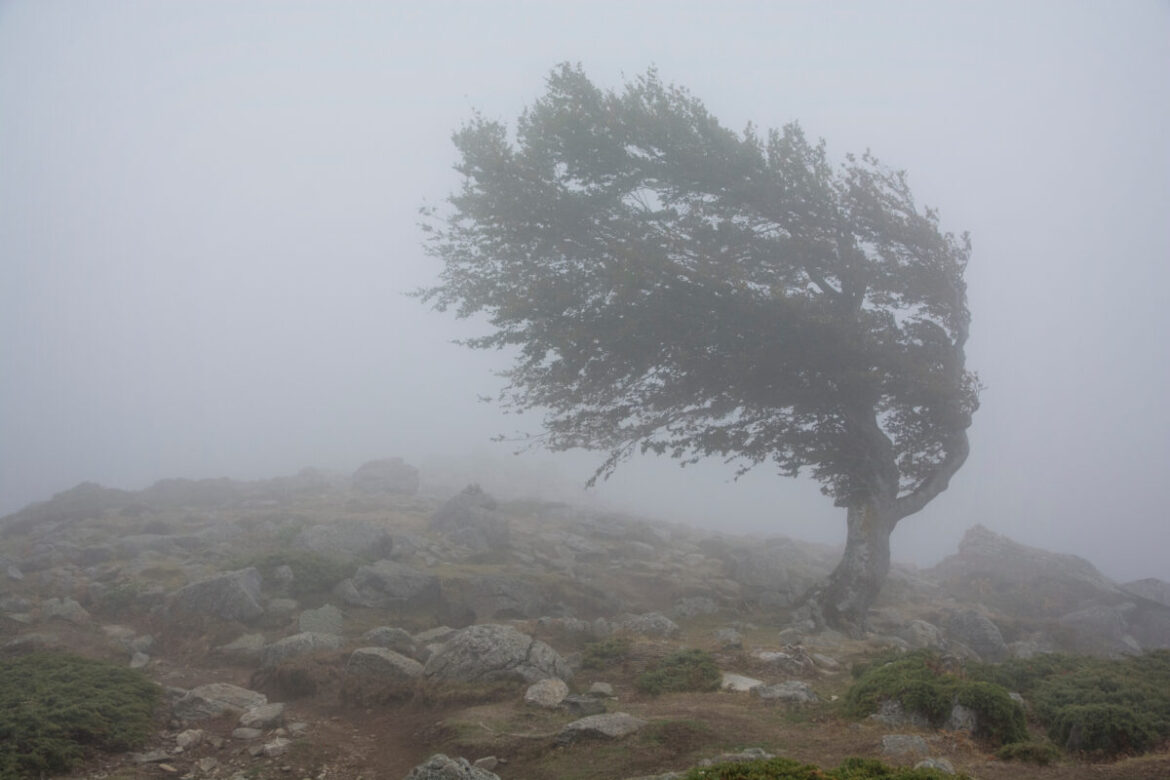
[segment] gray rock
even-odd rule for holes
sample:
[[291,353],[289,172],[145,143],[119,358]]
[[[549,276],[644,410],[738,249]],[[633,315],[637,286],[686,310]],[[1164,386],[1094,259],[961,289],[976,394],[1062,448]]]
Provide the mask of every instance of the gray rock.
[[429,526],[432,530],[442,533],[453,542],[477,550],[504,549],[509,545],[510,537],[508,518],[497,511],[497,502],[477,485],[470,485],[439,508],[431,518]]
[[472,766],[466,759],[450,757],[444,754],[435,754],[412,770],[403,780],[500,780],[499,776],[488,770]]
[[955,771],[953,765],[948,759],[941,757],[929,757],[918,762],[914,765],[914,769],[933,769],[949,775],[954,775]]
[[705,615],[716,614],[719,610],[719,606],[713,599],[705,596],[698,596],[684,598],[675,603],[670,612],[673,618],[686,619]]
[[426,663],[425,674],[429,677],[467,682],[503,680],[516,680],[529,683],[551,677],[570,680],[573,674],[564,659],[546,644],[522,633],[512,626],[489,624],[471,626],[452,636]]
[[175,593],[171,605],[172,611],[178,614],[202,614],[215,616],[227,620],[251,621],[265,613],[260,601],[261,575],[257,569],[250,567],[246,569],[227,573],[188,585]]
[[720,648],[730,650],[742,649],[743,641],[742,633],[733,628],[722,628],[714,631],[714,637]]
[[952,612],[947,621],[947,631],[956,640],[974,651],[983,660],[989,662],[998,662],[1008,658],[1008,648],[999,629],[989,618],[972,609]]
[[438,626],[438,627],[425,630],[413,635],[414,642],[419,646],[444,643],[458,633],[458,629],[452,628],[448,626]]
[[952,708],[947,719],[942,728],[945,730],[954,732],[963,731],[970,733],[974,733],[977,729],[978,721],[978,716],[975,711],[963,705],[955,703]]
[[291,740],[284,737],[277,737],[264,745],[261,751],[262,755],[267,758],[275,758],[286,754],[291,748]]
[[637,615],[629,614],[621,616],[614,624],[616,630],[638,635],[650,637],[662,637],[667,638],[677,636],[680,632],[679,626],[673,621],[659,612],[651,612]]
[[816,702],[820,699],[808,684],[797,680],[793,680],[759,687],[752,690],[753,694],[765,701],[780,701],[803,704]]
[[388,560],[381,560],[371,565],[359,567],[353,578],[345,581],[339,586],[337,593],[348,603],[375,608],[432,607],[441,604],[441,589],[438,577],[405,564]]
[[606,711],[606,707],[599,699],[592,695],[585,696],[579,695],[569,695],[564,698],[560,704],[561,708],[566,710],[571,714],[580,717],[601,714]]
[[549,709],[558,707],[569,693],[569,688],[563,680],[556,678],[540,680],[528,687],[524,697],[526,703]]
[[877,712],[868,717],[889,726],[898,727],[911,726],[924,729],[931,728],[930,719],[920,713],[908,712],[899,701],[892,699],[888,699],[880,701]]
[[361,638],[361,643],[366,646],[384,647],[406,656],[415,657],[417,652],[417,646],[413,637],[403,629],[395,627],[382,626],[368,630]]
[[270,668],[290,659],[316,652],[337,650],[341,647],[342,641],[338,635],[303,632],[281,639],[266,646],[261,657],[261,667]]
[[250,708],[268,703],[267,697],[263,694],[226,683],[210,683],[195,688],[188,691],[174,703],[172,710],[175,718],[185,721],[194,721],[217,717],[226,712],[235,712],[242,713]]
[[359,648],[352,653],[347,663],[345,671],[347,676],[356,676],[373,678],[385,681],[405,681],[423,676],[424,668],[418,661],[387,648],[375,646],[371,647]]
[[298,622],[299,632],[306,632],[332,634],[340,635],[343,631],[344,617],[341,611],[336,607],[330,604],[326,604],[316,609],[306,610],[299,615]]
[[232,732],[232,737],[237,740],[246,741],[256,740],[263,736],[263,730],[258,728],[250,727],[237,727]]
[[132,669],[141,669],[148,665],[150,661],[150,656],[145,653],[136,651],[132,655],[128,666]]
[[1069,630],[1074,634],[1072,642],[1076,650],[1087,653],[1115,656],[1141,653],[1141,646],[1129,633],[1129,616],[1137,609],[1133,603],[1126,603],[1115,606],[1097,605],[1072,612],[1060,617],[1058,622],[1064,628]]
[[55,597],[45,600],[41,605],[42,615],[47,619],[60,619],[76,625],[84,625],[90,622],[92,616],[76,601],[70,597],[60,598]]
[[198,746],[203,740],[205,736],[205,732],[201,729],[186,729],[175,736],[176,746],[185,750]]
[[215,649],[215,653],[235,661],[252,663],[259,661],[267,643],[263,633],[247,633],[228,643]]
[[1156,578],[1148,578],[1125,583],[1120,587],[1128,594],[1152,601],[1166,607],[1170,607],[1170,583]]
[[587,692],[590,696],[602,698],[612,698],[614,695],[614,688],[610,683],[597,681],[591,684]]
[[556,743],[563,745],[586,739],[600,739],[611,740],[620,739],[630,735],[647,725],[647,721],[635,717],[627,713],[620,712],[605,714],[593,715],[571,722],[565,726],[555,739]]
[[719,764],[730,763],[739,763],[770,759],[775,756],[761,748],[755,747],[732,753],[722,753],[717,756],[700,760],[698,765],[705,768]]
[[916,619],[911,621],[898,632],[898,636],[907,642],[912,648],[919,649],[929,648],[938,649],[945,647],[944,632],[938,627],[926,621]]
[[761,680],[727,672],[723,672],[721,682],[721,689],[734,692],[748,692],[756,688],[763,686],[763,681]]
[[916,735],[895,734],[883,736],[881,740],[881,748],[884,755],[899,757],[911,755],[926,756],[929,751],[926,741],[923,737]]
[[384,494],[413,495],[417,493],[419,486],[419,473],[417,468],[406,463],[399,457],[369,461],[358,468],[351,477],[354,490],[368,494]]
[[240,717],[238,725],[242,727],[260,729],[271,729],[276,728],[283,724],[285,707],[284,703],[270,703],[249,707]]
[[487,620],[536,618],[546,614],[552,606],[547,589],[520,577],[500,575],[488,575],[467,578],[453,582],[450,586],[461,591],[458,601],[472,610],[477,621]]
[[308,526],[298,533],[293,542],[294,546],[342,560],[361,558],[368,560],[372,558],[388,559],[394,553],[395,541],[389,529],[383,524],[362,519],[346,519]]

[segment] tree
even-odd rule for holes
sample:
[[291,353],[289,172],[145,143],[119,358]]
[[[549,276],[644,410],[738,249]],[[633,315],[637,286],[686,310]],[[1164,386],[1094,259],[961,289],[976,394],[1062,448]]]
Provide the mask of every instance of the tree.
[[963,275],[970,251],[969,238],[941,232],[935,211],[916,207],[903,172],[890,170],[868,153],[833,166],[822,143],[810,143],[796,123],[762,136],[750,125],[742,134],[725,129],[686,89],[664,84],[653,69],[616,92],[599,90],[577,66],[561,65],[549,75],[546,94],[520,116],[513,140],[503,124],[477,116],[454,134],[464,181],[445,214],[427,211],[428,251],[443,262],[439,284],[419,293],[438,309],[487,316],[492,332],[464,342],[474,348],[513,348],[515,357],[498,400],[509,409],[543,411],[541,444],[552,450],[587,448],[608,452],[591,483],[636,451],[666,454],[685,463],[720,455],[745,470],[769,461],[786,477],[806,470],[847,514],[845,555],[826,583],[807,595],[811,614],[822,623],[857,632],[889,569],[889,536],[899,520],[920,510],[944,489],[968,455],[967,429],[978,403],[979,380],[964,367],[969,318]]

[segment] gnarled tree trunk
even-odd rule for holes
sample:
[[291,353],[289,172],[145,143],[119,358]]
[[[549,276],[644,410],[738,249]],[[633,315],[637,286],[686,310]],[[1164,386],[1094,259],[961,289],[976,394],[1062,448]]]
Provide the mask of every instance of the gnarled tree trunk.
[[879,593],[890,568],[890,535],[900,518],[890,509],[884,510],[875,503],[870,502],[847,508],[847,537],[845,550],[841,560],[826,582],[813,588],[803,599],[810,617],[820,626],[826,626],[843,631],[852,636],[860,636],[865,630],[867,612]]

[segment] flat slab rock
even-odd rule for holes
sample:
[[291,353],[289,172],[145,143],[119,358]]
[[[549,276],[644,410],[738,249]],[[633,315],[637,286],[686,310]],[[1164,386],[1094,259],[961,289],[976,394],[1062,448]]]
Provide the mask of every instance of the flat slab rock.
[[403,780],[500,780],[499,776],[494,773],[482,768],[474,766],[465,759],[456,757],[451,757],[441,753],[433,755],[424,762],[412,770]]
[[568,681],[574,676],[567,662],[548,645],[506,625],[481,624],[468,627],[452,636],[426,663],[425,673],[427,677],[465,682],[474,682],[515,680],[530,683],[553,677]]
[[634,733],[647,725],[647,721],[635,717],[627,713],[618,712],[588,716],[567,724],[556,738],[557,744],[567,744],[582,739],[620,739]]
[[242,713],[252,708],[267,704],[268,700],[264,694],[227,683],[210,683],[191,689],[173,704],[173,714],[177,719],[189,721],[200,720],[216,717],[227,711]]

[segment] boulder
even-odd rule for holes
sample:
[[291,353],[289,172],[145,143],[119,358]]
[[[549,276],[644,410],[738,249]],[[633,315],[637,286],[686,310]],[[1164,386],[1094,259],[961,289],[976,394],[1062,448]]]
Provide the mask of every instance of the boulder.
[[722,675],[720,688],[723,690],[734,692],[749,692],[756,688],[763,686],[763,681],[758,679],[747,677],[742,675],[725,672]]
[[265,614],[261,602],[261,574],[255,567],[230,572],[188,585],[177,591],[172,598],[171,611],[177,614],[200,614],[214,616],[226,620],[251,621]]
[[491,624],[471,626],[458,632],[443,644],[428,660],[425,667],[426,677],[465,682],[480,682],[502,680],[514,680],[530,683],[546,678],[555,677],[567,681],[573,677],[568,663],[548,645],[522,633],[512,626]]
[[385,626],[380,626],[369,630],[362,635],[361,641],[364,646],[383,647],[412,658],[416,656],[417,646],[414,638],[408,632],[401,628]]
[[497,511],[497,502],[477,485],[470,485],[442,505],[430,519],[429,528],[441,533],[452,542],[477,550],[503,549],[508,546],[510,534],[507,517]]
[[884,755],[896,757],[915,756],[925,756],[930,752],[924,737],[916,735],[895,734],[897,735],[884,735],[881,740],[881,748]]
[[303,611],[298,618],[298,627],[300,632],[308,632],[341,635],[343,627],[343,614],[338,608],[330,604],[326,604],[319,608]]
[[443,754],[434,754],[424,762],[411,770],[403,780],[500,780],[499,776],[485,769],[474,766],[465,759],[461,758],[453,758]]
[[269,703],[267,697],[263,694],[226,683],[210,683],[191,689],[175,701],[172,709],[174,717],[183,721],[194,721],[217,717],[227,712],[243,713],[251,708]]
[[357,558],[368,560],[372,558],[385,559],[391,556],[395,547],[395,541],[389,529],[383,524],[363,519],[340,519],[326,523],[311,525],[301,530],[293,540],[293,546],[342,560]]
[[564,745],[585,739],[600,739],[611,740],[620,739],[632,734],[647,725],[647,721],[635,717],[627,713],[619,712],[587,716],[567,724],[557,736],[555,740],[557,744]]
[[626,614],[618,618],[614,625],[614,629],[642,636],[667,638],[677,636],[680,632],[679,626],[669,618],[658,612],[651,612],[642,614]]
[[495,575],[484,575],[451,582],[450,587],[459,592],[458,601],[474,612],[474,621],[535,618],[546,615],[552,605],[547,590],[529,581],[515,576]]
[[359,567],[353,578],[344,581],[337,587],[337,593],[346,603],[375,608],[433,607],[443,602],[439,578],[403,563],[382,559],[370,565]]
[[290,659],[316,652],[337,650],[341,647],[342,641],[338,635],[307,632],[302,632],[276,641],[266,646],[261,654],[261,667],[270,668]]
[[1006,659],[1009,654],[1007,646],[999,629],[989,618],[972,609],[953,612],[949,617],[946,624],[948,634],[954,639],[977,653],[980,659],[987,662],[999,662]]
[[1129,616],[1137,610],[1132,602],[1114,606],[1097,605],[1081,609],[1059,617],[1059,625],[1073,633],[1072,642],[1075,650],[1084,653],[1114,656],[1141,653],[1141,645],[1129,632]]
[[808,684],[797,680],[792,680],[775,684],[757,687],[752,690],[752,694],[766,701],[779,701],[802,704],[818,702],[819,698]]
[[356,649],[351,655],[344,670],[348,677],[366,677],[384,681],[400,682],[421,677],[424,671],[424,666],[417,661],[394,651],[383,647],[366,647]]
[[1121,585],[1121,589],[1130,595],[1151,601],[1166,607],[1170,607],[1170,583],[1156,578],[1147,578],[1126,583]]
[[283,725],[285,705],[281,703],[269,703],[251,707],[241,715],[238,723],[240,727],[259,729],[271,729]]
[[352,476],[352,486],[357,491],[369,494],[386,494],[413,495],[417,493],[419,486],[419,473],[417,468],[406,463],[399,457],[390,458],[370,461],[359,467]]
[[549,709],[558,707],[569,693],[568,685],[562,680],[557,678],[548,678],[532,684],[527,690],[524,697],[526,703]]

